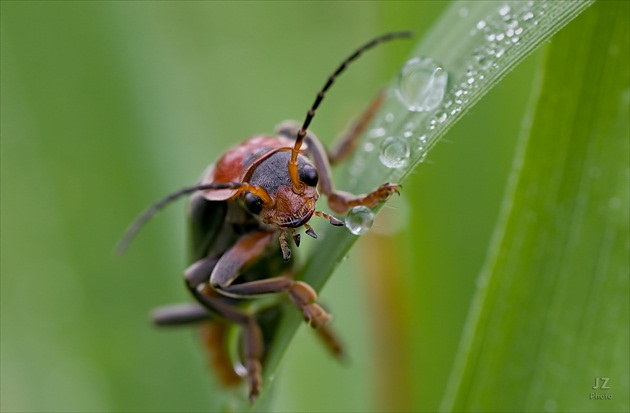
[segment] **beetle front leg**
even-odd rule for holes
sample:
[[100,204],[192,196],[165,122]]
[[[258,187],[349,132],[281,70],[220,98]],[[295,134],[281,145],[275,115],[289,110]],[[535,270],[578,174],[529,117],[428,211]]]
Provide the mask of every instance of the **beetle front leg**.
[[350,208],[356,206],[363,206],[374,207],[390,198],[393,193],[399,193],[400,185],[387,182],[378,187],[376,190],[364,195],[355,195],[341,191],[335,191],[329,194],[325,194],[328,198],[328,204],[332,210],[338,213],[345,213]]
[[307,135],[307,141],[313,162],[319,174],[319,188],[323,195],[327,197],[330,208],[337,213],[345,213],[349,208],[361,205],[373,207],[386,200],[394,193],[398,193],[399,184],[385,183],[375,190],[365,195],[356,195],[341,191],[335,190],[334,187],[330,165],[326,152],[322,144],[316,137]]
[[274,237],[275,233],[253,232],[241,237],[230,250],[224,253],[215,266],[210,277],[210,286],[222,295],[238,298],[254,298],[260,295],[285,292],[302,313],[306,321],[314,327],[322,326],[332,318],[316,303],[317,295],[313,289],[305,283],[300,281],[295,281],[288,277],[281,276],[233,285],[232,284],[238,277],[242,268],[261,255],[265,248]]
[[326,324],[332,318],[321,306],[316,303],[317,295],[315,291],[306,283],[299,281],[295,281],[288,277],[277,277],[228,286],[221,288],[220,292],[231,297],[244,298],[254,298],[258,296],[266,294],[286,292],[291,300],[301,312],[306,322],[313,327],[317,328]]
[[[327,197],[330,208],[337,213],[345,213],[349,208],[360,205],[373,207],[386,200],[394,193],[398,193],[399,184],[385,183],[375,190],[367,194],[357,195],[341,191],[335,190],[331,170],[331,164],[338,163],[354,151],[357,141],[381,106],[386,96],[385,92],[380,92],[377,96],[345,135],[344,134],[333,150],[328,151],[315,135],[311,131],[307,132],[305,138],[310,156],[319,175],[319,188],[322,194]],[[295,136],[299,127],[293,122],[287,121],[277,127],[277,132],[286,136]]]

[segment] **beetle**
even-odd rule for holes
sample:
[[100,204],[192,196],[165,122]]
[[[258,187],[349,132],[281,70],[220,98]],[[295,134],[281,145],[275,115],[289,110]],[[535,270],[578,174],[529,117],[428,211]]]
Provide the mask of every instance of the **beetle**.
[[386,182],[368,194],[356,195],[334,189],[330,167],[352,153],[357,140],[381,105],[384,94],[380,94],[342,138],[333,150],[327,151],[317,137],[308,128],[325,94],[340,74],[365,51],[385,41],[410,37],[411,32],[393,32],[378,37],[363,45],[343,61],[329,77],[310,108],[303,123],[286,121],[277,126],[274,136],[257,135],[231,148],[205,170],[198,184],[173,193],[151,206],[129,228],[119,245],[118,252],[123,252],[143,225],[163,207],[182,196],[191,195],[188,204],[189,231],[191,240],[190,266],[184,272],[185,285],[195,299],[195,303],[159,308],[153,314],[153,321],[160,326],[201,323],[205,346],[214,367],[224,384],[239,382],[229,357],[227,347],[228,327],[235,324],[241,328],[241,370],[248,384],[250,404],[254,402],[262,387],[262,363],[272,335],[273,323],[281,310],[277,304],[252,310],[247,308],[247,301],[267,294],[286,293],[308,324],[313,326],[334,355],[342,355],[342,346],[327,324],[331,317],[317,302],[317,294],[307,283],[293,279],[295,270],[291,256],[290,239],[297,248],[300,244],[299,228],[304,227],[307,235],[318,238],[313,229],[308,223],[313,216],[327,219],[334,226],[344,226],[343,222],[328,213],[315,209],[321,191],[332,211],[342,214],[352,207],[361,205],[371,207],[387,200],[401,186]]

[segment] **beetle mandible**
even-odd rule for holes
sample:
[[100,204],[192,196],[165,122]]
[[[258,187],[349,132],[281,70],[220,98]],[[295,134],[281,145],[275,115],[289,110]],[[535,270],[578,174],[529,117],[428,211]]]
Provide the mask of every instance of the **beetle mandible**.
[[226,347],[227,328],[230,323],[241,327],[241,353],[242,365],[249,389],[249,399],[252,404],[262,389],[262,365],[269,334],[263,327],[279,312],[277,304],[253,312],[243,307],[248,300],[270,293],[286,293],[308,323],[315,328],[334,355],[342,354],[341,345],[327,323],[331,316],[316,302],[317,294],[307,283],[294,280],[289,236],[298,247],[301,240],[297,228],[304,227],[307,235],[318,238],[308,222],[314,216],[325,218],[333,225],[343,227],[344,223],[330,214],[315,210],[320,191],[334,212],[345,213],[349,208],[361,205],[373,207],[398,192],[399,184],[385,183],[369,193],[359,196],[334,189],[331,167],[351,153],[358,139],[384,100],[382,92],[340,140],[333,150],[328,151],[308,128],[325,94],[340,74],[366,50],[391,39],[411,37],[411,32],[392,32],[376,38],[365,44],[344,60],[329,77],[309,110],[303,123],[285,121],[276,128],[275,136],[255,136],[231,148],[204,172],[199,183],[171,194],[149,208],[129,227],[117,250],[123,252],[143,225],[164,206],[185,195],[192,194],[188,206],[191,242],[191,264],[185,271],[185,285],[197,302],[190,304],[164,307],[154,311],[153,320],[158,325],[179,325],[202,322],[205,346],[223,384],[239,382],[230,362]]

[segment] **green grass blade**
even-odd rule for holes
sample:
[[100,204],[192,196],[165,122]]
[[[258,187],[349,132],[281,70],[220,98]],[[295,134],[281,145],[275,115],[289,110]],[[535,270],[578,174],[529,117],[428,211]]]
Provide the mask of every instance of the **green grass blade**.
[[[411,112],[399,102],[391,89],[383,109],[374,122],[372,131],[381,127],[387,132],[374,138],[366,138],[353,158],[335,177],[338,186],[351,192],[360,193],[368,191],[386,181],[401,181],[425,159],[427,153],[458,119],[534,49],[592,3],[588,1],[576,2],[455,2],[420,43],[410,57],[429,56],[448,71],[449,80],[442,104],[431,112]],[[300,276],[317,290],[321,289],[357,237],[347,232],[341,232],[334,228],[322,227],[316,231],[326,239],[310,252]],[[266,370],[267,383],[274,374],[287,347],[302,321],[296,312],[288,312],[282,322],[277,339],[268,356]],[[410,156],[406,166],[398,169],[388,169],[379,162],[378,149],[387,136],[406,136],[410,149]]]
[[[505,200],[502,220],[497,224],[495,242],[483,271],[460,352],[442,408],[449,411],[629,411],[628,209],[629,124],[628,67],[628,2],[601,2],[591,8],[555,38],[548,50],[542,91],[535,105],[533,123],[525,127],[520,155],[515,159],[513,186]],[[610,389],[593,389],[596,378],[607,378]]]

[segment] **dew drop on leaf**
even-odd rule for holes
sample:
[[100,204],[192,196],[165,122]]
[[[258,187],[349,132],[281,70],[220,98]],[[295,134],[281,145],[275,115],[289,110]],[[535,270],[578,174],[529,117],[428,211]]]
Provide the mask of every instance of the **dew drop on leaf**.
[[395,169],[396,168],[401,168],[407,164],[410,153],[409,145],[407,143],[404,139],[395,137],[388,137],[382,142],[379,158],[382,164],[389,168]]
[[348,212],[345,218],[345,223],[350,232],[356,235],[362,235],[369,231],[373,225],[374,219],[374,214],[368,207],[364,206],[355,206]]
[[410,111],[419,112],[431,111],[437,107],[442,101],[444,97],[448,79],[448,72],[429,58],[424,58],[416,57],[409,60],[403,67],[399,75],[396,93],[399,99]]

